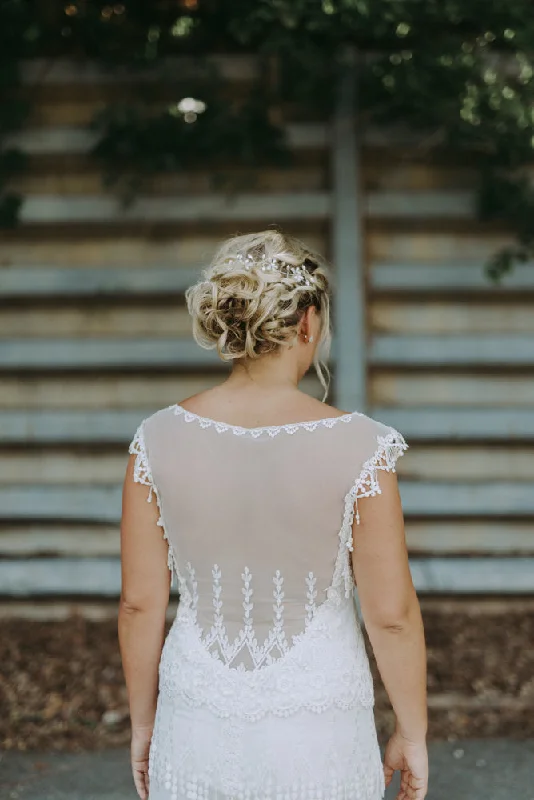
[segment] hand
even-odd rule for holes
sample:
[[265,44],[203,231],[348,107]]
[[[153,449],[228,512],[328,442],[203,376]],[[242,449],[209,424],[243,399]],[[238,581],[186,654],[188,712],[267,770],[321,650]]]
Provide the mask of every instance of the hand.
[[132,728],[131,749],[131,767],[136,790],[141,800],[148,800],[149,784],[148,768],[150,741],[152,736],[153,726]]
[[425,800],[428,788],[428,759],[426,743],[424,740],[418,741],[412,741],[406,738],[396,731],[390,739],[386,748],[384,760],[384,774],[386,786],[389,786],[395,771],[400,769],[401,775],[401,788],[395,800]]

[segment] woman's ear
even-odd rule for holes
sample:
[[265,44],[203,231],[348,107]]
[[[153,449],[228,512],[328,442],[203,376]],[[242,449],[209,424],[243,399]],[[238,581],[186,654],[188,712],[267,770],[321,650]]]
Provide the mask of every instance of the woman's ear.
[[311,307],[307,307],[303,312],[301,317],[299,321],[297,329],[299,338],[306,341],[306,337],[310,335],[311,323]]

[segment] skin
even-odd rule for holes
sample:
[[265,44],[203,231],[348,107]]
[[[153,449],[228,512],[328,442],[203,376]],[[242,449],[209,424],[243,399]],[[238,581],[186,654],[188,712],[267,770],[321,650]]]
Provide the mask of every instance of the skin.
[[[384,473],[381,481],[382,495],[359,502],[360,524],[354,527],[353,569],[365,622],[381,674],[397,717],[397,727],[385,750],[384,771],[387,785],[396,769],[401,771],[401,789],[396,800],[422,800],[426,795],[428,771],[426,749],[426,686],[424,637],[419,607],[411,579],[404,535],[403,518],[395,475]],[[130,456],[123,488],[123,509],[121,527],[121,559],[122,583],[118,622],[119,643],[128,694],[132,729],[131,748],[131,765],[136,789],[141,800],[147,800],[149,791],[148,762],[158,691],[158,667],[164,640],[165,618],[169,601],[170,575],[167,565],[167,545],[157,525],[158,511],[155,497],[147,504],[147,487],[132,480],[135,456]],[[309,307],[300,319],[295,344],[253,361],[235,362],[228,378],[216,387],[181,401],[183,407],[199,415],[246,427],[274,425],[332,417],[347,413],[312,398],[298,390],[298,384],[312,364],[319,337],[320,319],[315,308]]]

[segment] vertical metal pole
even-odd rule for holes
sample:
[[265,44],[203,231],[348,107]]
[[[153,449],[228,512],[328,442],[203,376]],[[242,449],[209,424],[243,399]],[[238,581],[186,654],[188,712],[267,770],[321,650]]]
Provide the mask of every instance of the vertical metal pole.
[[332,151],[333,171],[333,256],[335,272],[334,298],[334,309],[336,326],[335,379],[335,389],[336,403],[340,409],[365,411],[367,404],[367,381],[364,261],[361,209],[359,200],[360,188],[359,152],[356,121],[356,68],[355,57],[351,54],[350,63],[345,66],[339,81],[337,102],[333,123]]

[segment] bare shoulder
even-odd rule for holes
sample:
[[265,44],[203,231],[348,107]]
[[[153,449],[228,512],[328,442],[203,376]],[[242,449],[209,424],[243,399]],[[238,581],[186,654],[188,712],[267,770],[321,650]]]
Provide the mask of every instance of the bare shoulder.
[[209,411],[212,403],[217,400],[218,392],[218,387],[213,387],[189,396],[183,399],[178,401],[178,405],[182,406],[186,410],[198,414],[203,414]]
[[304,416],[308,416],[310,419],[333,418],[340,416],[344,416],[350,413],[349,411],[345,411],[316,399],[303,393],[298,393],[301,395],[300,402],[301,406],[300,406]]

